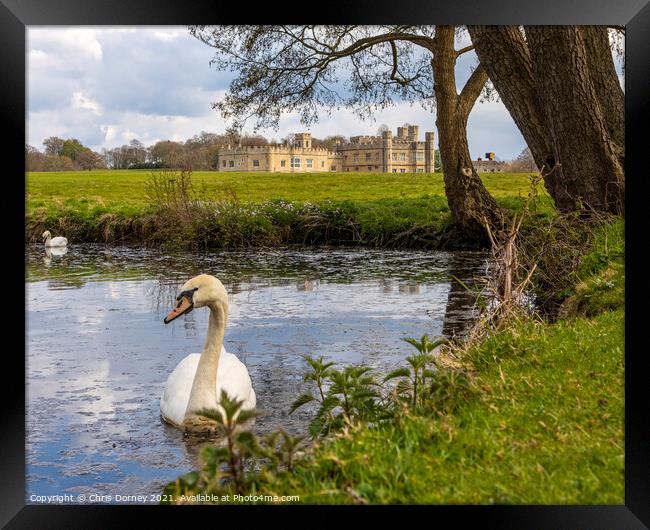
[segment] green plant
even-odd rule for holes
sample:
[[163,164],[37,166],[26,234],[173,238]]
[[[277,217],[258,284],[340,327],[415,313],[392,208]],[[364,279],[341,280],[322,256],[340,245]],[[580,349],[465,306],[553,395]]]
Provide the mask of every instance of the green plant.
[[310,433],[314,438],[355,422],[373,419],[377,411],[377,405],[376,400],[380,397],[379,390],[379,385],[372,374],[370,368],[361,366],[347,366],[341,370],[333,369],[334,363],[326,363],[322,357],[315,359],[309,356],[304,356],[311,370],[305,374],[304,381],[314,381],[317,391],[317,396],[310,392],[301,395],[295,400],[290,409],[290,414],[308,403],[316,401],[320,404],[314,418],[310,424]]
[[235,493],[242,494],[255,491],[263,485],[271,484],[284,473],[292,473],[295,458],[300,450],[304,437],[295,437],[281,429],[270,433],[261,439],[244,428],[249,421],[259,415],[257,411],[241,409],[243,402],[230,397],[222,390],[218,409],[205,409],[198,412],[199,416],[213,421],[219,444],[206,446],[200,451],[201,470],[187,473],[165,487],[164,492],[165,503],[183,503],[190,495],[201,493],[220,496]]
[[434,370],[429,367],[438,368],[436,365],[435,357],[432,353],[435,349],[446,342],[445,340],[437,340],[432,342],[427,335],[423,335],[419,340],[412,338],[403,338],[402,340],[410,344],[418,350],[418,354],[412,355],[406,358],[409,367],[402,367],[391,372],[384,377],[384,382],[395,379],[399,379],[394,392],[399,396],[407,396],[409,401],[414,409],[423,401],[425,395],[427,380],[431,381],[436,375]]

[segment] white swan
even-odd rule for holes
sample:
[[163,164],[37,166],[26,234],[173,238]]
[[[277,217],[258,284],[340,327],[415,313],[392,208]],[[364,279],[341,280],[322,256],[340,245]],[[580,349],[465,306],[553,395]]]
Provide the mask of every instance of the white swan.
[[60,236],[55,237],[51,239],[51,233],[48,231],[46,231],[41,235],[44,240],[45,247],[66,247],[68,243],[67,238]]
[[160,401],[160,409],[163,420],[179,428],[203,427],[207,422],[195,413],[204,408],[221,409],[217,402],[222,390],[226,391],[229,396],[244,401],[242,409],[255,409],[256,397],[247,368],[235,355],[227,352],[223,346],[223,340],[228,314],[228,299],[226,290],[220,281],[213,276],[202,274],[191,279],[184,284],[177,299],[177,306],[163,319],[166,324],[195,308],[207,306],[210,310],[209,324],[205,345],[201,354],[193,353],[182,359],[167,379]]
[[60,257],[65,255],[68,251],[67,247],[45,247],[45,255],[43,259],[46,266],[50,265],[52,261],[52,257]]

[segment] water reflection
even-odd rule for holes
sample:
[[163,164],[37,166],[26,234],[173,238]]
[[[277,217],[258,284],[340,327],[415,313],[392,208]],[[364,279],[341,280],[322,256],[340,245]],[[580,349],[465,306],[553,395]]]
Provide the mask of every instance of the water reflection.
[[471,322],[473,298],[452,279],[452,274],[466,283],[484,272],[486,255],[477,253],[418,252],[338,249],[193,253],[92,245],[75,245],[63,256],[53,256],[44,264],[43,248],[27,248],[27,415],[28,495],[68,492],[157,493],[165,482],[196,466],[197,444],[184,442],[181,432],[160,422],[159,397],[168,375],[183,357],[202,348],[208,316],[204,310],[195,310],[168,327],[162,323],[183,282],[202,271],[219,276],[229,292],[230,314],[224,345],[248,366],[260,408],[268,413],[257,420],[254,428],[259,434],[280,426],[294,433],[304,433],[312,412],[307,408],[288,416],[287,411],[295,396],[306,389],[302,380],[303,354],[320,355],[343,364],[363,363],[379,370],[390,370],[412,352],[400,337],[460,333]]
[[483,270],[477,270],[473,276],[466,275],[467,264],[462,254],[450,255],[449,264],[450,286],[448,291],[442,330],[444,336],[450,338],[464,335],[477,312],[476,307],[478,293],[481,286],[478,281],[487,273],[487,260],[482,264]]

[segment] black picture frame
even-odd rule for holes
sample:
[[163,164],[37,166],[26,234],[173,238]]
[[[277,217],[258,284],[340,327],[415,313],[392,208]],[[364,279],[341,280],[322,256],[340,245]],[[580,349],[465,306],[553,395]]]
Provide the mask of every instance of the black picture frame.
[[[3,266],[6,287],[3,326],[6,338],[15,340],[11,347],[6,339],[0,349],[5,366],[0,386],[3,393],[0,433],[2,479],[0,483],[0,523],[10,528],[75,527],[92,528],[117,525],[121,521],[130,521],[144,509],[149,516],[160,508],[131,506],[45,506],[25,505],[25,372],[24,353],[27,324],[18,307],[20,292],[8,279],[24,278],[26,264],[14,258],[24,250],[25,234],[18,216],[24,216],[24,168],[26,27],[40,25],[182,25],[194,23],[282,23],[312,19],[324,24],[332,23],[521,24],[611,24],[626,25],[626,173],[626,315],[625,506],[419,506],[401,507],[415,523],[423,517],[435,524],[443,518],[453,520],[456,527],[470,521],[497,528],[587,528],[592,529],[643,528],[650,524],[650,417],[645,388],[647,358],[641,333],[643,310],[634,310],[634,302],[643,302],[642,244],[643,200],[648,197],[645,178],[648,171],[643,142],[650,112],[650,5],[647,0],[572,0],[547,0],[541,1],[494,0],[480,4],[469,0],[446,0],[433,3],[411,0],[396,2],[361,2],[322,6],[321,13],[305,11],[309,6],[296,2],[250,4],[192,0],[163,1],[143,0],[0,0],[0,90],[2,94],[2,124],[8,137],[4,142],[5,166],[3,202],[4,219],[11,219],[2,237],[6,254]],[[280,516],[284,527],[294,522],[305,528],[316,523],[340,524],[342,507],[321,508],[317,519],[305,512],[315,507],[289,506],[279,508],[302,512],[295,517]],[[239,509],[220,508],[219,520],[242,513],[260,515],[262,506]],[[176,518],[188,522],[186,510],[166,510],[164,519],[171,525]],[[365,514],[383,517],[394,507],[367,507]]]

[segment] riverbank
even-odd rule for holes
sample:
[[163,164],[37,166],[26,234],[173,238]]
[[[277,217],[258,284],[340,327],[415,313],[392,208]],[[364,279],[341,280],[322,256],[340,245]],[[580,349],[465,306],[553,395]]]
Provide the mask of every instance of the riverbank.
[[[302,244],[356,245],[396,248],[469,248],[474,244],[449,233],[450,217],[441,174],[328,173],[324,174],[251,174],[200,172],[191,174],[189,189],[160,189],[166,186],[159,181],[179,179],[177,174],[159,173],[158,183],[149,171],[94,171],[65,173],[31,173],[27,174],[26,241],[37,242],[45,229],[65,235],[71,243],[82,242],[131,243],[182,248],[232,248]],[[519,209],[530,190],[530,177],[526,174],[495,174],[482,175],[484,182],[501,206],[513,210]],[[545,217],[552,213],[551,200],[543,189],[539,189],[535,215]]]
[[[599,504],[623,504],[624,496],[624,222],[618,218],[592,227],[593,240],[570,274],[574,281],[564,292],[558,319],[553,323],[537,318],[523,318],[461,350],[446,363],[439,363],[437,375],[429,374],[430,393],[420,399],[421,406],[409,406],[410,400],[384,401],[383,416],[373,416],[363,397],[354,420],[332,431],[309,447],[301,458],[289,461],[289,470],[271,466],[261,473],[251,473],[242,483],[257,495],[299,495],[301,503],[346,503]],[[178,502],[180,494],[206,493],[220,489],[232,492],[232,484],[218,487],[214,481],[216,451],[208,451],[206,469],[183,476],[165,490]],[[415,392],[404,382],[405,395]],[[349,372],[348,384],[355,376]]]

